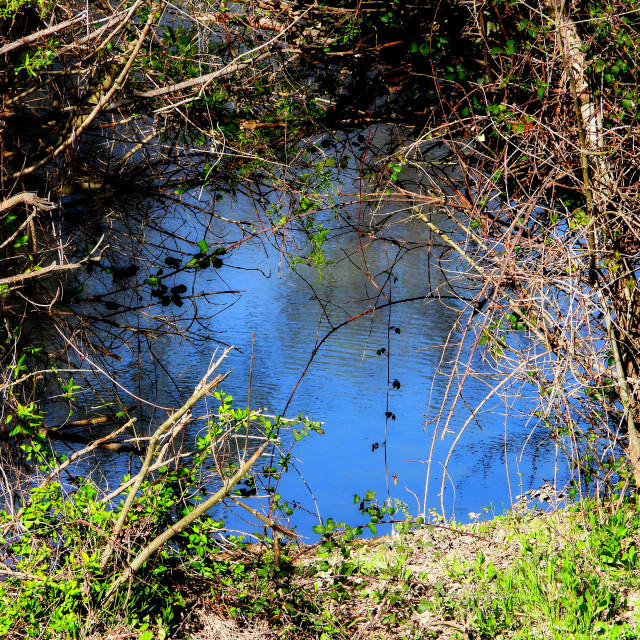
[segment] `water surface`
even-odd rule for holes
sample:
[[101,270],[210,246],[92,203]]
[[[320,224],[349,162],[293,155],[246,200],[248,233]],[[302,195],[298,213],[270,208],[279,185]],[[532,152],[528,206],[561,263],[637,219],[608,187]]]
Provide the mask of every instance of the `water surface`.
[[[456,349],[442,350],[445,343],[455,344],[462,340],[455,323],[469,293],[456,261],[442,258],[442,250],[408,206],[393,222],[366,237],[338,222],[331,211],[324,212],[326,226],[342,226],[328,235],[324,254],[329,262],[319,270],[301,263],[291,270],[277,243],[244,236],[239,229],[218,218],[192,220],[186,212],[165,218],[162,225],[179,234],[174,248],[186,250],[204,238],[212,245],[239,246],[227,255],[222,269],[207,269],[195,282],[190,274],[179,274],[174,280],[198,291],[241,291],[198,299],[197,318],[211,342],[194,343],[165,336],[148,343],[155,357],[125,358],[118,371],[125,385],[142,397],[165,407],[178,406],[187,398],[206,369],[216,343],[236,346],[226,363],[232,371],[223,388],[243,407],[248,401],[252,347],[251,405],[273,413],[302,414],[324,423],[324,435],[314,434],[293,447],[295,469],[280,481],[279,493],[302,506],[291,520],[307,536],[317,522],[316,505],[322,515],[354,524],[359,521],[353,495],[375,490],[380,500],[402,501],[413,516],[444,508],[445,515],[464,521],[485,507],[500,513],[511,505],[518,493],[555,479],[556,450],[544,432],[535,431],[526,397],[516,396],[505,403],[495,395],[460,434],[472,410],[482,403],[494,380],[478,361],[479,376],[465,380],[463,401],[458,402],[444,438],[433,420],[440,410]],[[372,207],[356,200],[361,187],[356,176],[347,186],[352,204],[341,209],[342,216],[367,229],[400,205]],[[258,223],[258,208],[252,199],[240,197],[217,203],[215,212],[227,218]],[[128,467],[123,457],[102,456],[102,470],[112,481]],[[331,329],[380,304],[401,301],[346,323],[326,339],[309,365],[310,355]],[[445,300],[427,298],[436,290]]]

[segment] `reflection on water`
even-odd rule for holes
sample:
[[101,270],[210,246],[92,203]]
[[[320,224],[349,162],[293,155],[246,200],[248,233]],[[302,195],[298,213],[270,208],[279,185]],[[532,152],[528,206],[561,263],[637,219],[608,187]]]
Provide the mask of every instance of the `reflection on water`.
[[[450,456],[441,497],[443,466],[459,430],[488,391],[485,381],[469,378],[465,384],[465,403],[460,402],[443,441],[424,418],[438,410],[447,380],[448,361],[452,354],[441,351],[445,342],[460,339],[451,332],[461,303],[448,299],[445,303],[423,297],[438,287],[444,296],[451,294],[436,260],[441,254],[419,222],[408,220],[380,230],[393,243],[359,237],[355,231],[330,235],[324,252],[330,263],[321,272],[302,264],[294,272],[285,266],[278,251],[258,241],[249,241],[229,256],[221,270],[208,269],[196,283],[200,291],[239,290],[243,293],[210,296],[197,301],[199,320],[204,323],[212,343],[198,344],[161,337],[147,344],[155,356],[142,362],[125,359],[118,373],[136,394],[164,406],[176,406],[187,398],[206,369],[215,343],[234,345],[239,350],[226,361],[233,370],[223,387],[243,406],[247,401],[252,337],[255,333],[251,397],[252,407],[266,407],[273,413],[303,414],[324,422],[325,435],[313,435],[294,446],[295,467],[305,483],[293,472],[283,478],[278,489],[282,495],[312,509],[305,484],[310,487],[323,516],[355,523],[357,514],[352,495],[374,489],[381,500],[389,497],[405,502],[413,515],[444,505],[447,515],[466,521],[469,513],[493,505],[498,513],[524,490],[553,480],[555,452],[552,443],[530,435],[531,425],[524,398],[515,398],[509,407],[493,398],[469,424]],[[181,218],[164,223],[176,226],[187,245],[201,240],[205,231],[198,223]],[[246,198],[229,203],[224,216],[241,220],[255,220],[254,204]],[[314,348],[330,329],[371,308],[371,304],[402,301],[344,324],[324,342],[300,381]],[[223,221],[211,221],[206,238],[230,243],[240,240]],[[117,475],[127,463],[122,457],[102,456],[102,470]],[[303,511],[295,514],[294,523],[307,535],[317,521]],[[433,444],[429,488],[425,491],[426,465]],[[456,275],[454,264],[445,262],[447,281]],[[350,213],[355,221],[360,213],[356,204]],[[158,367],[157,362],[169,363],[169,368]]]
[[[322,514],[338,520],[355,521],[353,494],[374,490],[385,500],[388,486],[392,498],[408,503],[411,514],[422,512],[427,460],[433,433],[424,421],[430,402],[437,408],[447,379],[434,376],[456,315],[455,309],[433,300],[405,302],[365,316],[340,328],[322,345],[290,402],[291,393],[305,368],[314,347],[330,328],[319,299],[335,325],[366,308],[373,291],[358,267],[340,256],[353,250],[346,236],[329,248],[329,255],[336,263],[323,269],[321,281],[311,268],[300,268],[298,273],[281,268],[278,253],[266,255],[262,246],[244,247],[243,264],[258,267],[265,273],[227,268],[210,274],[210,288],[243,289],[232,305],[210,320],[212,336],[241,350],[227,360],[233,371],[224,386],[242,406],[247,402],[251,343],[255,333],[251,402],[279,414],[289,402],[289,414],[298,412],[324,422],[325,435],[313,435],[294,446],[295,466],[313,492]],[[469,427],[456,446],[448,467],[444,498],[447,513],[465,521],[468,513],[493,504],[498,511],[511,504],[505,450],[513,497],[528,488],[553,478],[553,445],[530,442],[523,456],[521,449],[529,433],[526,413],[518,419],[519,401],[509,408],[495,401]],[[153,344],[158,359],[171,362],[171,377],[154,367],[146,397],[153,397],[152,388],[161,391],[157,399],[166,404],[187,397],[207,364],[210,351],[194,349],[186,342],[178,346],[168,339]],[[426,251],[409,252],[396,269],[391,299],[410,299],[425,293]],[[442,466],[457,431],[469,415],[461,403],[446,440],[436,440],[426,508],[439,507]],[[304,485],[293,472],[283,479],[278,489],[282,495],[311,507]],[[465,398],[470,407],[485,396],[485,384],[471,380],[466,385]],[[370,272],[383,272],[387,266],[386,256],[373,247],[366,253]],[[307,535],[316,520],[301,512],[294,521]],[[397,379],[399,388],[391,388],[387,406],[387,385]],[[218,311],[201,303],[203,316]],[[415,241],[422,229],[410,228]],[[387,434],[386,465],[383,445]],[[396,419],[384,417],[391,410]],[[250,211],[237,213],[246,218]]]

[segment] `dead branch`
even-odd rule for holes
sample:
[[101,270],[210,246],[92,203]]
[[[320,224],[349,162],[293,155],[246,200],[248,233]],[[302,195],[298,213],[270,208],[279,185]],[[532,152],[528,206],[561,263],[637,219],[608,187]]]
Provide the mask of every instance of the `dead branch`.
[[47,28],[31,34],[8,44],[0,48],[0,55],[6,54],[30,43],[34,42],[58,32],[86,19],[87,15],[86,11],[82,11],[80,14],[70,19],[51,26]]
[[154,540],[134,558],[127,568],[112,584],[105,596],[105,607],[111,602],[120,586],[134,575],[139,568],[159,549],[176,535],[183,531],[202,515],[226,497],[247,473],[263,452],[269,442],[265,442],[249,459],[241,463],[238,470],[230,479],[226,480],[223,487],[217,492],[176,523],[172,525]]
[[110,557],[117,539],[121,532],[128,514],[139,489],[150,468],[160,437],[179,420],[192,409],[194,405],[212,389],[220,383],[228,374],[216,376],[213,380],[207,381],[212,374],[232,349],[231,347],[226,349],[218,360],[213,363],[194,391],[192,395],[183,406],[174,413],[161,425],[157,428],[148,443],[146,455],[141,468],[137,475],[134,483],[121,510],[117,521],[113,529],[109,540],[102,554],[100,564],[103,569]]
[[0,212],[4,211],[22,203],[34,206],[41,210],[51,210],[57,208],[57,204],[51,202],[43,198],[39,198],[36,193],[28,192],[22,192],[7,199],[0,203]]
[[99,262],[107,246],[103,247],[98,255],[94,255],[99,248],[104,238],[104,235],[91,251],[89,255],[76,263],[64,264],[54,264],[39,269],[35,269],[26,273],[18,274],[4,278],[0,278],[0,286],[4,285],[10,287],[17,285],[21,285],[30,280],[43,278],[55,274],[75,270],[92,261]]

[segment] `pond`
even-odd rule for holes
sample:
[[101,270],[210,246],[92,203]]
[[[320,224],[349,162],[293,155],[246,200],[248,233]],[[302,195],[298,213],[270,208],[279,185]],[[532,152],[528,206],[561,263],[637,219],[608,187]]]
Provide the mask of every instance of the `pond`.
[[[547,482],[554,483],[565,467],[547,433],[536,430],[527,399],[517,393],[506,401],[489,393],[496,380],[489,366],[475,361],[479,375],[465,379],[463,399],[457,402],[443,438],[444,421],[435,420],[439,413],[449,413],[452,395],[447,389],[458,342],[463,357],[471,345],[468,337],[463,340],[456,321],[464,304],[466,281],[455,260],[447,258],[412,210],[393,203],[367,205],[356,196],[363,191],[356,172],[344,190],[354,194],[341,210],[344,225],[328,234],[323,248],[327,263],[319,269],[302,263],[290,269],[278,248],[260,236],[245,238],[227,220],[243,220],[258,226],[256,203],[247,197],[227,198],[215,208],[220,218],[193,220],[180,210],[162,224],[180,235],[176,247],[185,249],[204,237],[210,244],[241,245],[227,255],[222,269],[209,269],[198,278],[197,290],[242,292],[208,296],[197,301],[199,318],[212,342],[205,345],[161,337],[153,342],[154,358],[169,365],[160,369],[149,359],[143,376],[139,376],[136,362],[125,358],[119,369],[124,384],[146,399],[166,407],[181,405],[205,371],[216,342],[237,347],[224,363],[232,371],[223,388],[242,406],[246,406],[251,378],[251,406],[291,416],[301,413],[323,423],[324,435],[314,434],[293,446],[293,470],[283,477],[277,489],[284,498],[302,505],[291,521],[307,536],[320,515],[355,524],[359,518],[353,496],[375,490],[378,500],[401,505],[414,517],[434,509],[463,522],[486,507],[497,515],[513,505],[518,494]],[[107,466],[116,476],[127,471],[125,458],[111,456]],[[370,232],[363,236],[354,229],[358,222]],[[386,217],[394,210],[401,209],[389,222]],[[437,289],[442,299],[429,297]],[[344,323],[325,340],[327,332]]]

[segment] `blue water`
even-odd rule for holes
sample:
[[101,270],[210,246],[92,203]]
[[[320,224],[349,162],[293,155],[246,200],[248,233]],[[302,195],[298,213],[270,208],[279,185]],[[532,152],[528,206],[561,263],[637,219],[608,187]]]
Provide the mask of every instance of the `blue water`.
[[[141,362],[127,357],[113,370],[124,385],[141,397],[165,407],[179,406],[190,394],[205,370],[217,343],[236,346],[223,367],[232,371],[223,388],[246,407],[253,347],[251,406],[291,416],[301,413],[323,423],[324,435],[314,434],[293,446],[294,467],[281,481],[277,489],[284,498],[301,505],[290,520],[303,534],[313,536],[311,529],[320,516],[354,524],[360,522],[353,495],[375,490],[379,500],[401,501],[414,517],[435,509],[450,518],[468,522],[470,512],[500,513],[511,506],[519,493],[566,475],[553,443],[530,416],[534,401],[523,396],[528,390],[512,390],[508,403],[493,395],[460,435],[459,431],[496,381],[478,358],[473,361],[479,375],[465,380],[463,399],[457,403],[443,439],[443,421],[436,420],[447,385],[455,347],[443,352],[444,343],[458,344],[462,338],[455,322],[465,303],[454,300],[421,300],[392,305],[347,324],[328,337],[303,375],[314,347],[330,329],[323,306],[334,326],[370,308],[381,287],[387,299],[396,301],[424,296],[435,288],[450,296],[449,280],[455,282],[455,291],[464,298],[468,284],[454,261],[440,260],[442,249],[429,248],[430,238],[425,227],[405,212],[381,232],[397,244],[358,238],[356,231],[344,230],[329,235],[325,248],[328,263],[321,271],[303,264],[292,270],[277,247],[262,238],[246,239],[236,227],[220,220],[195,220],[179,210],[162,223],[181,234],[174,247],[184,249],[204,238],[212,245],[242,243],[226,256],[221,270],[209,269],[196,280],[184,273],[174,280],[198,291],[239,291],[243,293],[213,295],[197,300],[197,318],[209,341],[195,343],[165,336],[147,343],[166,368],[158,367],[146,353]],[[255,202],[241,197],[218,204],[216,211],[230,219],[257,221]],[[125,457],[100,454],[102,472],[112,482],[128,469]],[[387,210],[373,212],[357,202],[343,210],[364,222],[380,219]],[[400,242],[413,246],[394,266]],[[182,326],[191,326],[192,308],[187,304]],[[167,412],[146,410],[147,416],[159,421]],[[384,273],[392,266],[396,279],[390,286]],[[463,346],[462,357],[468,357],[469,340]],[[337,222],[327,213],[327,224]],[[397,379],[400,388],[388,388]],[[389,410],[396,419],[384,417]]]
[[[291,520],[307,536],[317,521],[316,506],[322,516],[354,524],[360,521],[352,495],[376,490],[379,500],[401,500],[413,516],[435,509],[464,522],[484,507],[500,514],[523,491],[554,479],[555,448],[542,432],[534,432],[525,398],[515,397],[509,407],[493,397],[460,438],[451,454],[442,493],[443,464],[470,410],[459,402],[444,439],[425,420],[438,412],[451,367],[441,361],[444,342],[460,340],[456,332],[450,334],[461,303],[444,305],[436,300],[405,302],[365,316],[336,331],[322,346],[300,381],[315,345],[329,328],[317,299],[330,303],[334,325],[368,308],[368,299],[376,292],[357,266],[341,257],[354,251],[351,261],[362,264],[356,233],[329,240],[327,254],[335,262],[319,271],[303,266],[294,271],[283,265],[279,252],[252,241],[230,256],[221,270],[211,270],[199,286],[202,290],[243,290],[242,294],[212,299],[212,304],[199,303],[203,318],[210,328],[210,337],[238,348],[225,363],[232,372],[224,386],[241,407],[247,404],[252,340],[255,335],[250,405],[278,414],[288,405],[287,415],[303,414],[324,423],[324,435],[314,434],[293,446],[294,468],[279,484],[280,495],[303,506]],[[213,344],[196,349],[186,342],[179,345],[166,341],[177,389],[160,375],[158,397],[164,405],[186,398],[205,369]],[[427,247],[411,252],[396,269],[391,299],[400,300],[426,294]],[[464,386],[464,400],[470,408],[481,402],[489,388],[471,377]],[[370,273],[380,273],[388,266],[383,244],[371,247],[365,252]],[[420,223],[410,222],[393,232],[410,236],[415,241],[427,241]],[[237,201],[228,212],[244,220],[251,215],[250,204]],[[387,407],[387,384],[397,379],[401,388],[390,390]],[[427,463],[433,440],[434,448],[427,487]],[[384,417],[387,410],[395,414],[395,420]],[[257,266],[262,272],[245,270]]]

